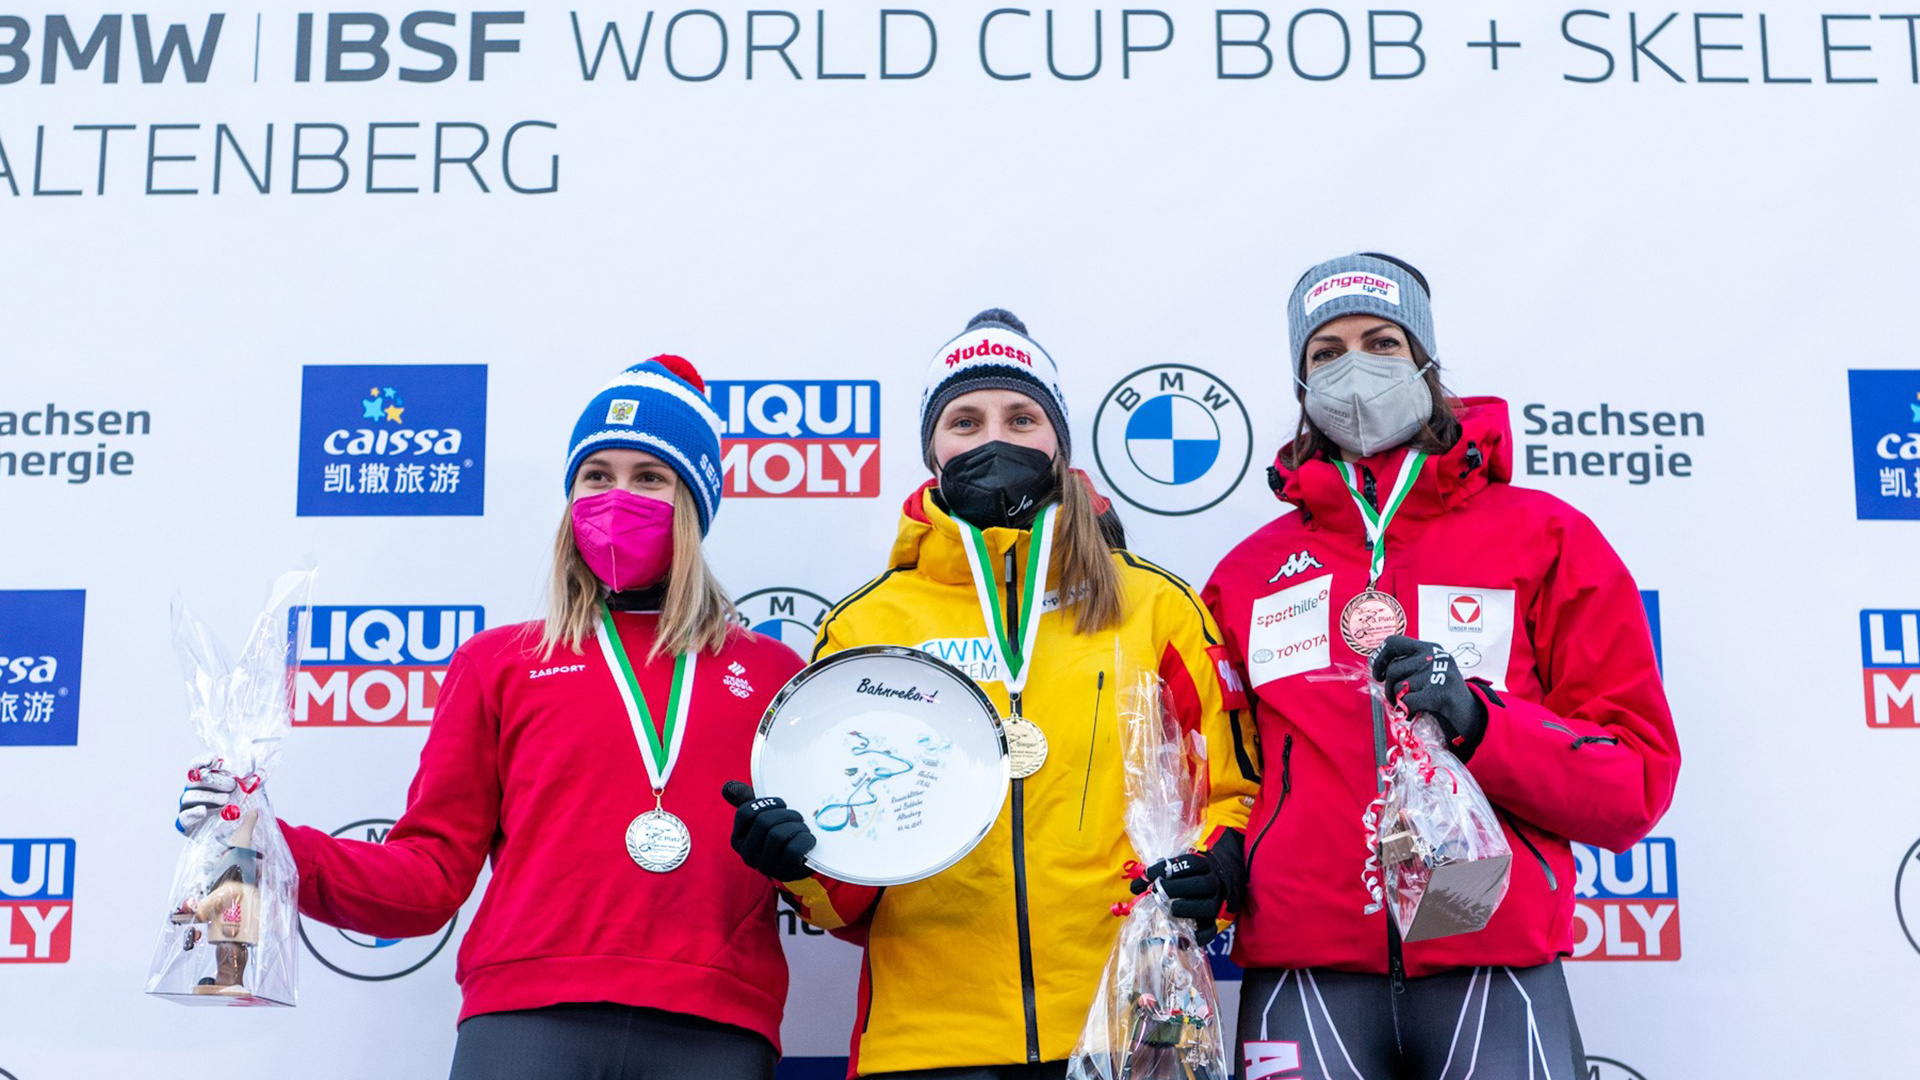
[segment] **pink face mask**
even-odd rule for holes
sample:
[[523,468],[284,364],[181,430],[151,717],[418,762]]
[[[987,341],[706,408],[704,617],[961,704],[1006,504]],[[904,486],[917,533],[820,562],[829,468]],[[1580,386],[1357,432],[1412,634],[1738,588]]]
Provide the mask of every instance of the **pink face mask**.
[[574,499],[570,507],[575,544],[589,568],[613,591],[619,592],[651,584],[661,579],[669,569],[673,548],[673,503],[614,489]]

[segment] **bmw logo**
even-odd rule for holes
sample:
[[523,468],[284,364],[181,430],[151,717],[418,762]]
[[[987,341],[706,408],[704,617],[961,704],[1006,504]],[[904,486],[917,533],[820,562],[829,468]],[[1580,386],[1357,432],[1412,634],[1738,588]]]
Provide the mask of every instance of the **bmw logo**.
[[804,658],[812,654],[818,629],[833,606],[825,598],[805,590],[777,587],[757,590],[736,598],[735,603],[741,623],[755,632],[778,640]]
[[1210,373],[1185,364],[1161,364],[1135,371],[1115,385],[1104,398],[1095,417],[1094,450],[1098,466],[1109,487],[1127,503],[1158,515],[1187,515],[1206,509],[1225,499],[1244,476],[1251,459],[1252,433],[1250,417],[1235,391]]
[[[324,966],[339,975],[362,981],[386,981],[410,974],[427,965],[453,938],[458,922],[457,914],[437,933],[415,938],[380,938],[338,929],[299,917],[299,935],[313,956]],[[377,843],[382,842],[395,821],[391,819],[362,819],[334,831],[329,835]]]

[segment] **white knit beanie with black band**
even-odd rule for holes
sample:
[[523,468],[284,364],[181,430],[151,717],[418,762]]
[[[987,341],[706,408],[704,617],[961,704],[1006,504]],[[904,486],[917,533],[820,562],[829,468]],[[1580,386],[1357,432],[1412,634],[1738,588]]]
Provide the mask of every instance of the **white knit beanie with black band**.
[[956,397],[980,389],[1008,389],[1031,397],[1045,412],[1056,433],[1060,453],[1068,456],[1070,447],[1065,398],[1060,388],[1057,368],[1050,355],[1027,335],[1027,328],[1021,320],[1006,309],[994,308],[981,312],[968,322],[966,330],[943,345],[927,365],[921,408],[921,438],[924,457],[930,469],[938,471],[931,447],[934,428],[943,409]]

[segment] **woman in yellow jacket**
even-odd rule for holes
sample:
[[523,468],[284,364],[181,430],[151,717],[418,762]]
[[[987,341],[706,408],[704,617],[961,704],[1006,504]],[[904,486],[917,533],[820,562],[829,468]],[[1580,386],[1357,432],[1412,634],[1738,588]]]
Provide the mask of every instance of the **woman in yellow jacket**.
[[1117,700],[1130,673],[1155,672],[1165,683],[1165,701],[1206,759],[1207,819],[1195,853],[1149,867],[1148,880],[1163,878],[1177,915],[1196,919],[1206,937],[1243,889],[1242,835],[1259,777],[1251,726],[1211,616],[1183,580],[1121,548],[1118,524],[1084,475],[1069,469],[1070,440],[1054,362],[1011,313],[995,308],[977,316],[932,359],[922,404],[922,443],[935,477],[907,499],[887,571],[842,601],[823,622],[814,657],[869,644],[905,644],[963,664],[1007,719],[1016,780],[993,830],[962,861],[930,879],[880,890],[810,876],[802,860],[815,841],[798,812],[735,785],[734,845],[747,862],[780,882],[807,920],[866,946],[852,1050],[854,1075],[997,1079],[1062,1077],[1118,931],[1111,905],[1129,894],[1124,865],[1134,857],[1123,822],[1124,786]]

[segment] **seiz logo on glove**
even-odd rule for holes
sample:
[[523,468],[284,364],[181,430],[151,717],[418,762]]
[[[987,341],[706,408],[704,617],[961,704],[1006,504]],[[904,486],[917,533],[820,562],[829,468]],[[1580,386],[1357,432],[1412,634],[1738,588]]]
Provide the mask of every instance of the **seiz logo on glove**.
[[[1445,733],[1449,748],[1463,762],[1469,759],[1486,734],[1488,707],[1471,689],[1452,656],[1436,644],[1401,635],[1388,636],[1370,662],[1371,675],[1383,685],[1389,697],[1412,713],[1425,713],[1434,717]],[[1424,686],[1413,683],[1423,671],[1427,676]]]

